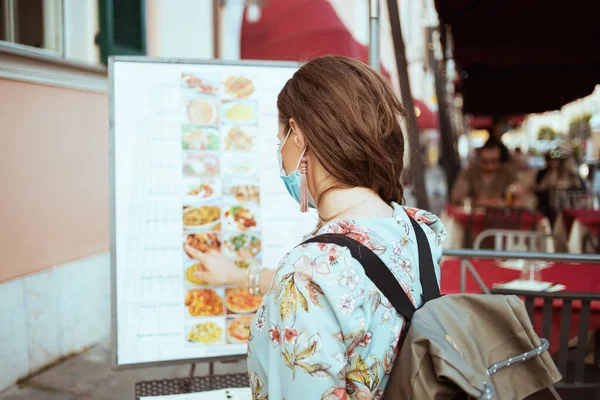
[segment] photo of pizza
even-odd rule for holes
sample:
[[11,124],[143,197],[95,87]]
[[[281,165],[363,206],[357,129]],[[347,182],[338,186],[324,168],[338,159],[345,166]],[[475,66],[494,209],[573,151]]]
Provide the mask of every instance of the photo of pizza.
[[228,342],[235,344],[236,343],[244,343],[248,341],[249,337],[250,330],[253,320],[254,316],[241,316],[230,320],[227,328],[227,332]]
[[256,312],[262,303],[262,297],[251,295],[249,291],[245,289],[238,288],[234,289],[226,289],[226,305],[229,312],[233,314],[240,314]]

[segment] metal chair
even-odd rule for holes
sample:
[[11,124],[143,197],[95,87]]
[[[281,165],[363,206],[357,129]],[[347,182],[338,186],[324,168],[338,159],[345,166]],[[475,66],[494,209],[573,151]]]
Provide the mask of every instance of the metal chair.
[[473,245],[474,249],[481,249],[488,246],[493,238],[493,242],[492,249],[499,251],[518,251],[537,252],[552,253],[558,251],[566,251],[568,246],[565,240],[559,237],[542,233],[509,229],[487,229],[482,232],[476,237]]
[[[516,295],[524,299],[528,314],[535,327],[534,312],[536,299],[541,299],[543,303],[542,308],[541,336],[551,341],[558,340],[559,344],[559,351],[554,357],[557,367],[564,378],[554,386],[556,389],[569,390],[577,389],[594,390],[596,398],[600,398],[600,333],[596,331],[595,340],[594,365],[586,365],[585,361],[588,349],[588,334],[590,329],[589,325],[592,302],[600,301],[600,293],[556,293],[525,291],[501,289],[492,289],[492,294]],[[580,305],[576,348],[570,347],[570,332],[573,304]],[[551,338],[555,302],[562,303],[562,307],[560,311],[560,332],[558,338]]]
[[554,191],[550,193],[550,203],[553,209],[559,212],[565,209],[595,209],[600,207],[600,193],[596,193],[582,190],[569,190],[565,191]]
[[[466,231],[465,242],[465,247],[471,247],[474,236],[480,232],[490,229],[504,229],[525,230],[535,231],[537,228],[537,218],[535,214],[528,209],[508,208],[485,208],[482,226],[476,232],[475,214],[471,214]],[[528,226],[525,225],[525,218],[531,218],[533,223]]]

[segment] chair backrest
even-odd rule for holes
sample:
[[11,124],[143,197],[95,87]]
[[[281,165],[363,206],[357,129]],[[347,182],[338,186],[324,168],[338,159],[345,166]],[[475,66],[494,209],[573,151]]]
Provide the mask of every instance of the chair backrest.
[[558,191],[558,190],[550,193],[550,202],[551,206],[554,210],[559,211],[566,209],[594,209],[600,207],[600,193],[596,193],[582,190],[576,190]]
[[[581,387],[600,387],[600,382],[596,379],[588,381],[585,376],[586,358],[588,354],[590,335],[590,319],[593,302],[600,302],[600,293],[574,293],[562,292],[556,293],[499,289],[492,289],[492,293],[505,295],[514,294],[524,299],[527,312],[538,334],[542,337],[546,338],[551,342],[558,341],[559,345],[558,352],[554,358],[563,379],[556,387],[572,388]],[[598,331],[595,335],[595,366],[600,369],[600,334]],[[572,352],[571,325],[577,326],[576,338],[578,343]],[[560,323],[559,338],[552,337],[552,328],[553,322]],[[541,306],[541,332],[536,323],[540,319],[534,318],[535,308]],[[559,318],[554,318],[557,311],[561,312]],[[574,314],[579,316],[578,320],[573,320]]]
[[526,230],[536,231],[537,227],[537,215],[528,209],[508,208],[493,208],[489,207],[484,209],[484,216],[483,223],[475,224],[476,217],[475,213],[471,213],[466,231],[464,247],[472,247],[473,243],[473,238],[479,233],[488,229],[503,229]]
[[489,229],[482,232],[476,237],[473,247],[477,249],[492,247],[491,248],[498,251],[516,251],[539,252],[548,252],[565,251],[568,247],[564,239],[551,235],[535,232],[510,229]]

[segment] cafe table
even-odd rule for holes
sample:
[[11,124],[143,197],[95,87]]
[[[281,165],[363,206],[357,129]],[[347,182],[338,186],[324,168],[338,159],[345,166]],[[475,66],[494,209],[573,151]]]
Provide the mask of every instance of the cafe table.
[[[600,265],[592,264],[566,263],[551,263],[541,271],[541,281],[565,285],[564,292],[587,293],[600,293]],[[470,260],[473,267],[477,272],[486,286],[491,289],[495,284],[509,282],[520,278],[521,271],[502,267],[498,260],[483,260]],[[443,261],[441,268],[441,294],[453,294],[460,293],[460,259],[449,258]],[[550,349],[553,353],[558,350],[561,321],[560,314],[561,304],[555,302],[553,313],[551,335],[547,338],[550,343]],[[600,330],[600,302],[592,302],[589,326],[590,331]],[[574,338],[577,334],[579,317],[579,308],[574,302],[571,317],[570,338]],[[482,293],[481,289],[471,274],[467,272],[466,293]],[[542,310],[541,305],[536,303],[534,314],[534,327],[537,333],[541,333]]]
[[559,215],[555,223],[554,234],[567,239],[570,253],[581,253],[585,252],[584,245],[584,238],[589,235],[598,238],[600,231],[600,210],[584,209],[564,209]]
[[[444,245],[444,249],[456,249],[463,248],[466,233],[471,225],[473,237],[470,239],[474,239],[476,235],[482,232],[484,228],[485,216],[485,209],[479,208],[475,208],[468,210],[461,206],[450,205],[445,208],[440,217],[445,226],[447,232],[447,236]],[[533,211],[524,213],[522,218],[521,225],[523,229],[530,230],[535,226],[537,231],[543,233],[548,234],[552,233],[549,220],[539,213]]]

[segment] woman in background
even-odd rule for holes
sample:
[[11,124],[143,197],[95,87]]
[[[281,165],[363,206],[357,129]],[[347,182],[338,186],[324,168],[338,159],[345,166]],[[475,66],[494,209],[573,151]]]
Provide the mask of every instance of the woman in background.
[[[320,215],[316,234],[331,233],[343,234],[362,243],[378,255],[398,280],[398,290],[404,290],[418,308],[423,302],[419,276],[417,240],[409,219],[414,216],[427,235],[439,277],[439,263],[445,231],[439,219],[428,212],[402,206],[403,190],[400,180],[403,169],[404,141],[400,123],[406,113],[388,83],[380,74],[359,61],[339,56],[329,56],[313,60],[301,67],[287,83],[278,96],[279,122],[279,158],[282,178],[291,196],[299,202],[302,211],[314,206]],[[200,279],[216,284],[232,284],[248,288],[252,293],[266,295],[251,327],[248,363],[254,399],[369,399],[382,397],[394,361],[405,322],[378,289],[367,277],[360,263],[353,258],[347,248],[332,244],[311,243],[293,248],[281,261],[276,271],[254,268],[247,273],[236,268],[232,262],[219,253],[201,254],[188,247],[204,265],[207,271],[199,275]]]
[[546,168],[539,171],[536,180],[536,192],[538,200],[538,210],[552,221],[556,219],[556,204],[553,204],[553,197],[559,191],[583,190],[585,185],[581,178],[568,166],[568,157],[558,150],[554,150],[545,154]]

